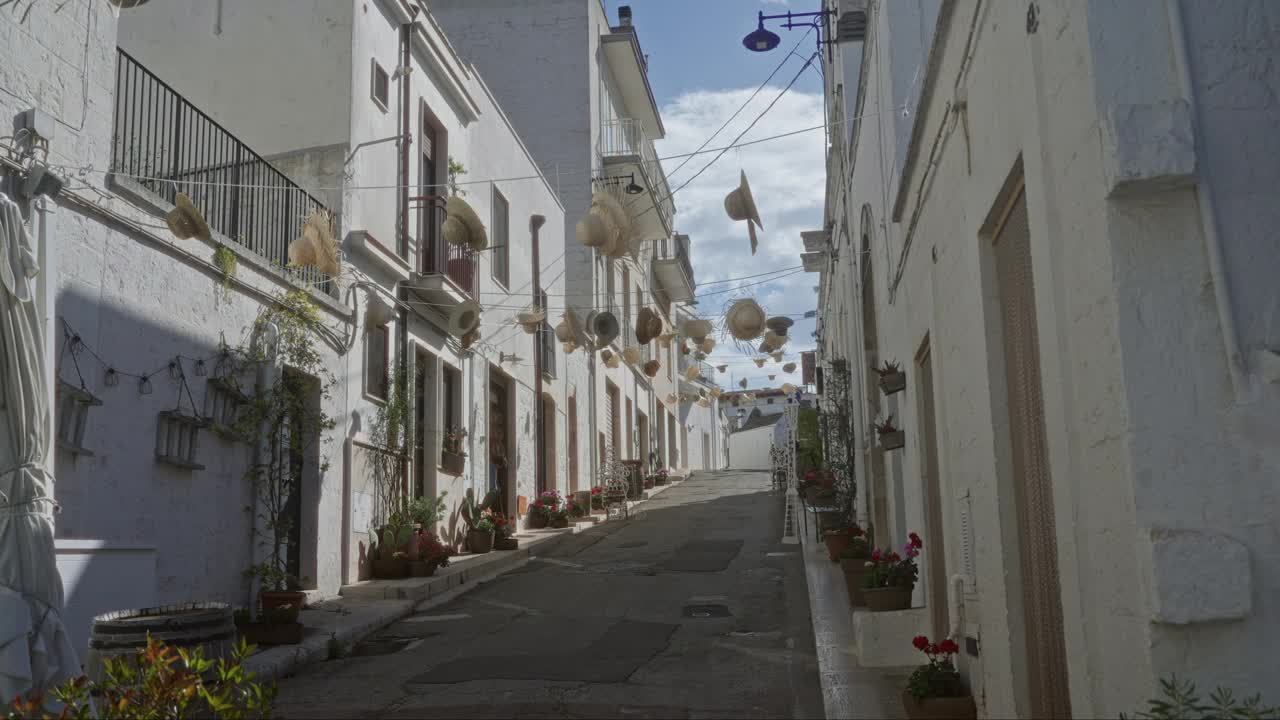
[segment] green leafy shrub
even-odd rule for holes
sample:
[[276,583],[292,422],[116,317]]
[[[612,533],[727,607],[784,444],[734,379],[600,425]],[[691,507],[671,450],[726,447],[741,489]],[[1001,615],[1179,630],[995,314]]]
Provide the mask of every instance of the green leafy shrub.
[[100,718],[104,720],[180,719],[213,717],[228,720],[271,717],[277,692],[274,684],[259,684],[242,665],[254,648],[241,640],[230,659],[209,660],[204,658],[202,649],[175,648],[149,637],[147,647],[139,649],[134,658],[116,657],[103,660],[104,679],[96,682],[82,676],[53,689],[48,696],[64,706],[55,715],[46,709],[46,696],[37,694],[13,700],[7,715],[9,720],[32,718]]
[[[1255,694],[1242,700],[1236,698],[1233,691],[1219,687],[1210,693],[1207,704],[1201,699],[1192,681],[1179,681],[1176,676],[1160,680],[1162,698],[1148,700],[1148,711],[1141,711],[1133,717],[1143,720],[1259,720],[1280,716],[1280,707],[1268,707],[1263,705],[1261,695]],[[1122,713],[1121,718],[1131,717]]]

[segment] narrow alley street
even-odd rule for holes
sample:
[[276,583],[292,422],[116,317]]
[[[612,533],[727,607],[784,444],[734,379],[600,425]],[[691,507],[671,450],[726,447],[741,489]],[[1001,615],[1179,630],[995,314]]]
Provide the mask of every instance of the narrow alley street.
[[763,472],[705,472],[653,499],[626,521],[608,523],[578,535],[555,550],[448,603],[406,618],[349,650],[349,656],[312,667],[280,683],[280,714],[289,717],[821,717],[822,706],[799,546],[782,543],[782,503]]

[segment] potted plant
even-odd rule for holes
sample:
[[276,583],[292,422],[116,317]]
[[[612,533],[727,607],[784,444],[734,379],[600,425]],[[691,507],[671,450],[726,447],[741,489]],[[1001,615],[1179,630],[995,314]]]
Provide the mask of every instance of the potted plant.
[[494,549],[507,551],[519,549],[519,541],[514,536],[514,523],[504,513],[493,511],[490,516],[494,527]]
[[567,528],[569,524],[569,513],[567,509],[562,508],[551,511],[549,518],[549,527],[555,529],[560,529]]
[[953,662],[953,657],[959,650],[958,645],[949,638],[936,643],[930,641],[926,636],[916,636],[912,642],[913,646],[927,656],[928,662],[914,670],[909,678],[902,698],[907,717],[913,720],[969,719],[976,718],[976,705],[973,696],[964,690],[963,680]]
[[373,553],[372,574],[376,579],[399,579],[409,576],[409,552],[413,534],[412,528],[399,513],[394,513],[376,535],[378,539]]
[[656,475],[646,475],[643,481],[643,489],[647,490],[655,488],[656,483]]
[[475,503],[474,495],[469,492],[463,504],[462,515],[467,528],[466,539],[466,545],[469,551],[476,554],[484,554],[490,552],[493,548],[495,527],[491,515]]
[[918,577],[918,567],[915,562],[922,546],[921,538],[912,531],[902,554],[892,551],[877,549],[871,552],[863,582],[863,593],[868,609],[874,612],[892,611],[910,609],[914,585]]
[[582,505],[575,499],[571,499],[566,502],[564,509],[568,516],[569,520],[575,520],[586,517],[588,514],[587,508]]
[[806,503],[812,506],[820,506],[829,505],[835,500],[837,493],[835,486],[836,480],[834,472],[827,469],[812,469],[805,472],[799,487],[805,498]]
[[465,451],[465,442],[468,435],[467,431],[461,427],[450,426],[445,431],[442,442],[441,459],[441,467],[445,472],[455,475],[462,475],[465,467],[465,462],[467,455]]
[[905,389],[906,377],[897,361],[886,361],[883,365],[873,369],[879,377],[878,383],[883,395],[892,395]]
[[531,529],[542,529],[547,527],[550,517],[550,508],[545,505],[541,499],[538,499],[529,505],[526,521],[527,527]]
[[837,562],[854,537],[860,537],[865,533],[855,524],[849,524],[825,531],[823,536],[828,552],[829,559],[833,562]]
[[446,515],[447,509],[445,499],[448,491],[440,491],[436,497],[432,498],[423,497],[417,498],[410,502],[406,511],[410,520],[418,531],[425,534],[433,534]]
[[596,485],[592,487],[590,491],[590,506],[592,511],[604,510],[604,494],[605,490],[603,486]]
[[905,436],[904,432],[896,427],[893,422],[893,416],[891,415],[881,422],[873,422],[873,427],[878,437],[880,447],[884,450],[892,450],[902,448],[905,444]]
[[654,479],[655,485],[661,486],[669,483],[669,470],[666,468],[661,468],[653,475]]
[[409,574],[414,577],[425,577],[434,575],[438,568],[448,566],[452,550],[446,546],[431,532],[419,533],[416,545],[417,557],[409,561]]
[[865,532],[858,528],[856,534],[852,535],[848,544],[839,556],[840,566],[845,579],[846,587],[851,607],[865,606],[866,602],[863,588],[864,578],[867,572],[871,549]]
[[[223,381],[237,387],[242,372],[267,367],[266,381],[255,384],[234,424],[236,436],[256,439],[253,458],[245,474],[255,493],[257,547],[266,549],[245,573],[259,581],[257,622],[246,623],[246,637],[259,644],[296,644],[302,640],[302,626],[297,619],[307,600],[288,548],[295,528],[291,510],[303,488],[297,461],[310,455],[312,449],[336,423],[323,410],[336,381],[314,344],[317,333],[325,330],[317,308],[305,291],[292,291],[281,295],[257,317],[249,343],[228,352],[217,373]],[[328,469],[323,462],[318,468],[321,477]]]

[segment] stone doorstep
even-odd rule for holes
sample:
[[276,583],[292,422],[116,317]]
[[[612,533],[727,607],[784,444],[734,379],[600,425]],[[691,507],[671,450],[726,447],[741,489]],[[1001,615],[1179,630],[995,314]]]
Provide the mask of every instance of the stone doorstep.
[[580,528],[576,526],[562,529],[527,530],[515,536],[521,541],[519,549],[511,551],[493,551],[489,553],[460,555],[450,559],[450,566],[438,570],[434,576],[362,581],[341,587],[340,597],[370,600],[408,600],[416,602],[444,593],[485,576],[503,572],[526,561],[534,550],[548,541],[578,532]]

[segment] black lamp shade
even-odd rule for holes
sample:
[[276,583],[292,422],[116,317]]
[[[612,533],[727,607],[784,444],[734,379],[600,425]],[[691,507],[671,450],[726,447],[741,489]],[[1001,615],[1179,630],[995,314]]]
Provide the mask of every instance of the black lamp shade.
[[751,32],[743,38],[743,45],[749,50],[755,52],[766,52],[772,50],[778,46],[780,42],[780,37],[776,34],[765,29],[762,23],[757,30]]

